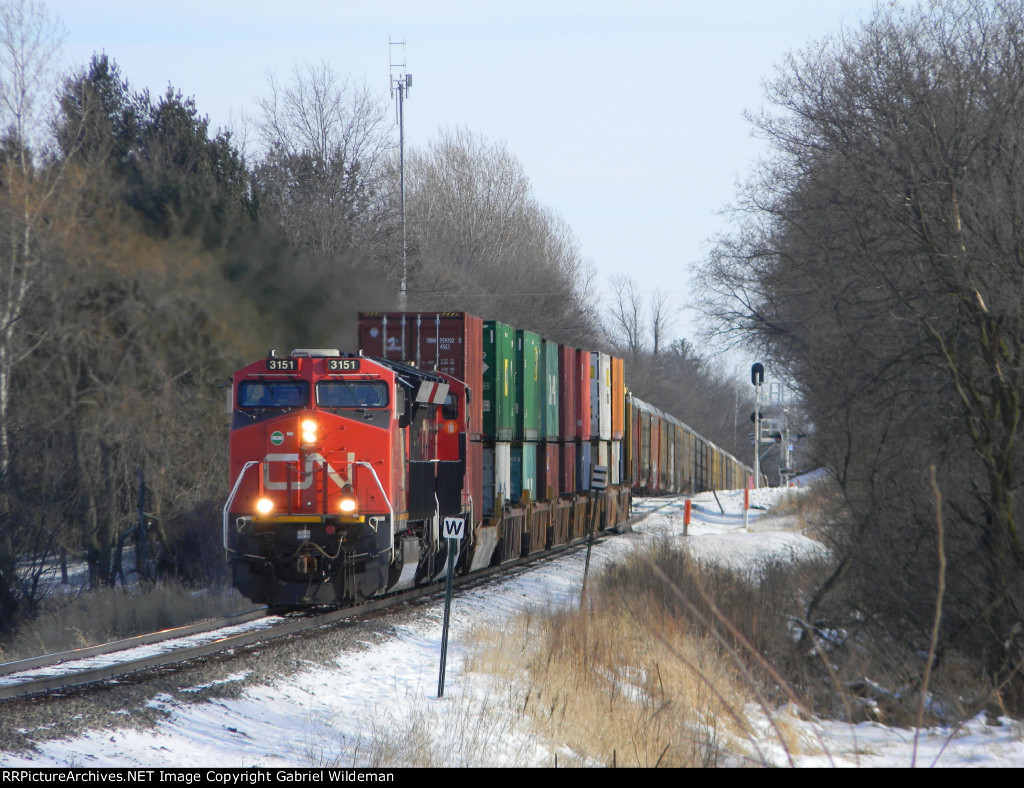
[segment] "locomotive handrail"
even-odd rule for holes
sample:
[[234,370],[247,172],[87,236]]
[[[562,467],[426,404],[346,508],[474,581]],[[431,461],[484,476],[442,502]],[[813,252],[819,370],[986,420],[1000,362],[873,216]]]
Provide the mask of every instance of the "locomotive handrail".
[[228,536],[229,530],[229,524],[228,526],[230,508],[239,490],[241,483],[247,472],[252,466],[261,464],[261,461],[256,460],[246,462],[238,476],[223,510],[223,539],[225,551],[229,549],[229,540]]
[[[383,487],[376,472],[370,463],[363,461],[356,461],[348,463],[350,465],[364,466],[370,471],[380,491],[389,510],[390,532],[389,550],[391,553],[391,561],[394,561],[395,556],[394,547],[394,539],[396,526],[395,519],[394,510],[386,492]],[[373,531],[376,532],[376,527]]]

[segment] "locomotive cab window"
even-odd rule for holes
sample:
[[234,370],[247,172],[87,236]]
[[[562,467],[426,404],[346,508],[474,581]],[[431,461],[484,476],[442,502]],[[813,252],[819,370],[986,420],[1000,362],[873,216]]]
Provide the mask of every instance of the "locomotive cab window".
[[379,380],[337,381],[332,380],[318,382],[316,388],[317,406],[325,408],[385,408],[389,405],[388,385],[385,381]]
[[308,403],[309,385],[307,381],[281,381],[247,380],[241,382],[238,387],[238,405],[243,408],[288,408],[303,407]]
[[446,398],[444,403],[442,406],[442,418],[446,420],[456,420],[458,417],[458,403],[456,395],[452,393],[449,393]]

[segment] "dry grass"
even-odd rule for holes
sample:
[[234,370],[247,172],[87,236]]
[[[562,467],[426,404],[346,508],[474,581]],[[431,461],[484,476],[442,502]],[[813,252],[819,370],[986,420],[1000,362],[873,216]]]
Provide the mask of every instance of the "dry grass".
[[[751,697],[705,644],[668,630],[667,622],[651,622],[669,636],[662,643],[627,613],[621,611],[556,613],[546,617],[522,616],[510,631],[484,633],[470,668],[493,675],[500,681],[519,677],[523,693],[521,710],[552,752],[561,753],[558,765],[667,767],[719,765],[724,748],[740,734],[731,716],[740,713]],[[698,680],[690,666],[695,666],[704,677]]]
[[[715,621],[698,586],[709,581],[703,570],[666,542],[648,555],[631,560],[603,574],[585,608],[523,614],[504,631],[480,630],[468,668],[491,675],[499,685],[519,685],[518,709],[563,765],[593,766],[680,767],[775,763],[789,754],[818,749],[815,742],[801,741],[787,717],[772,712],[778,693],[769,698],[764,687],[765,671],[750,654],[738,654],[737,638]],[[748,582],[731,578],[746,590],[744,608],[764,602]],[[759,614],[747,615],[747,631],[760,631]],[[779,638],[788,639],[787,628],[782,626]]]
[[51,598],[37,617],[24,623],[0,644],[0,661],[10,661],[102,643],[192,623],[205,619],[250,609],[253,605],[232,591],[198,590],[190,586],[167,580],[151,586],[127,588],[107,588],[84,592],[76,596]]

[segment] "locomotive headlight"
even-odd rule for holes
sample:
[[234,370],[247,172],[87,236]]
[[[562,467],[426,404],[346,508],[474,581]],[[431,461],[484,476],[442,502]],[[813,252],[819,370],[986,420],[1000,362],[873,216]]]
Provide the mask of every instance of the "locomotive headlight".
[[311,419],[307,419],[302,421],[301,425],[302,439],[303,444],[307,444],[311,445],[317,443],[317,434],[318,426],[316,421]]
[[357,508],[357,499],[351,485],[346,484],[342,489],[341,497],[339,505],[340,511],[344,514],[351,514],[355,512]]
[[274,504],[272,500],[268,498],[260,498],[257,502],[256,506],[257,510],[260,514],[268,514],[274,509]]

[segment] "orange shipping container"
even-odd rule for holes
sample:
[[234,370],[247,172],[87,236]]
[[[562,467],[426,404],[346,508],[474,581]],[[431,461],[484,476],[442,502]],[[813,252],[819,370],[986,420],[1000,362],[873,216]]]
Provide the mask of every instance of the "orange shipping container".
[[624,437],[625,419],[625,396],[624,359],[611,357],[611,381],[612,429],[611,436],[613,440],[620,440]]

